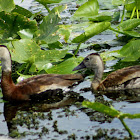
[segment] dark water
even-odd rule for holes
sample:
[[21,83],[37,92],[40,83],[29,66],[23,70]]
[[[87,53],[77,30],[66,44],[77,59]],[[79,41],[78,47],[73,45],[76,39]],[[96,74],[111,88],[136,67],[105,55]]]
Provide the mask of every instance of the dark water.
[[[57,139],[61,140],[70,140],[74,139],[79,140],[81,139],[86,140],[99,139],[103,140],[108,139],[129,139],[128,132],[124,128],[120,121],[116,118],[112,118],[108,116],[90,109],[85,108],[81,105],[83,100],[94,101],[98,101],[103,103],[107,105],[113,105],[115,109],[116,109],[125,113],[131,113],[131,114],[140,112],[140,107],[139,98],[138,94],[134,95],[130,93],[122,93],[117,94],[113,96],[107,95],[99,96],[92,93],[89,89],[85,90],[84,88],[89,88],[91,82],[88,76],[85,81],[76,86],[75,86],[73,90],[75,93],[71,92],[65,96],[58,95],[44,103],[29,103],[29,102],[18,105],[17,104],[13,105],[7,103],[3,103],[2,98],[0,101],[0,136],[5,136],[18,137],[25,140],[30,139],[41,139],[45,140],[48,139],[53,140]],[[103,46],[102,51],[109,50],[114,50],[122,48],[119,42],[112,41],[117,37],[109,32],[107,32],[100,35],[95,36],[88,41],[99,42],[106,42],[106,44],[110,44],[115,47],[107,48]],[[125,119],[124,121],[135,135],[135,139],[140,139],[140,119]],[[37,2],[27,1],[26,0],[20,5],[28,9],[31,8],[33,12],[34,10],[38,10]],[[90,53],[96,51],[90,48],[88,49],[80,50],[80,55],[85,56]],[[107,61],[106,66],[106,71],[109,71],[111,66],[115,64],[117,60],[112,61]],[[71,10],[75,10],[75,3],[73,3],[67,8]],[[68,9],[62,16],[70,16]],[[17,0],[16,0],[16,3],[21,3]],[[140,93],[137,90],[136,93]]]

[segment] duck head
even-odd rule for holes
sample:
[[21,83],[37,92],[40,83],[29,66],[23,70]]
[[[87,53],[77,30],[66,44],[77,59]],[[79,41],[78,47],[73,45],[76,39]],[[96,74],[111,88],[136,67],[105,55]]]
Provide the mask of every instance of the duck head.
[[84,59],[78,66],[73,69],[73,71],[74,71],[86,68],[91,70],[95,71],[100,68],[100,69],[104,69],[103,66],[103,62],[99,54],[97,53],[94,53],[90,54],[86,57]]

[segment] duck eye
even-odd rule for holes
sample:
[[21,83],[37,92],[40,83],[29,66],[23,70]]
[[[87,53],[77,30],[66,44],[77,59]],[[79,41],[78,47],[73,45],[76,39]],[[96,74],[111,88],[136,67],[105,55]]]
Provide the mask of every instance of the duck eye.
[[86,59],[85,57],[85,61],[89,61],[89,60],[88,56]]

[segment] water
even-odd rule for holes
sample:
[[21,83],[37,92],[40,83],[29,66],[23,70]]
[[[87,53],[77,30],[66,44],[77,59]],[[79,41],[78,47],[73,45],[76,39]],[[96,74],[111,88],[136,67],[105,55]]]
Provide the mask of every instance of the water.
[[[129,139],[129,136],[127,132],[124,128],[119,119],[110,117],[103,114],[90,109],[85,108],[81,105],[83,100],[98,101],[113,104],[114,108],[125,113],[129,113],[133,114],[135,113],[139,113],[140,107],[140,102],[129,102],[123,99],[129,98],[127,96],[117,99],[113,99],[106,96],[96,96],[89,90],[85,91],[80,89],[89,88],[91,82],[87,77],[85,81],[81,83],[72,90],[77,93],[73,96],[68,96],[61,99],[63,100],[54,101],[53,105],[49,103],[23,104],[14,106],[6,103],[0,102],[0,136],[8,136],[10,131],[10,135],[14,136],[18,136],[22,139],[26,140],[32,139],[55,140],[59,139],[63,140],[76,139],[78,140],[83,139],[83,140],[90,139]],[[38,3],[31,0],[25,0],[21,3],[19,0],[15,0],[15,3],[27,9],[29,9],[33,12],[39,11],[43,9],[44,14],[48,12],[42,6],[38,5]],[[125,121],[128,126],[138,139],[140,138],[140,119],[135,119],[131,120],[126,118]],[[116,35],[106,34],[101,34],[94,37],[88,41],[99,42],[107,42],[107,44],[112,44],[113,40],[116,39]],[[92,50],[88,49],[86,51],[82,51],[78,54],[85,56],[90,53],[96,50]],[[114,41],[114,47],[111,47],[110,50],[120,49],[121,45],[117,42]],[[106,65],[108,69],[118,61],[116,60],[114,61],[107,61]],[[70,16],[69,10],[62,14],[63,17]],[[75,9],[75,4],[74,2],[70,10]],[[108,50],[110,49],[103,48],[102,51]],[[64,22],[68,22],[68,18],[67,20]],[[69,7],[72,5],[70,3]]]

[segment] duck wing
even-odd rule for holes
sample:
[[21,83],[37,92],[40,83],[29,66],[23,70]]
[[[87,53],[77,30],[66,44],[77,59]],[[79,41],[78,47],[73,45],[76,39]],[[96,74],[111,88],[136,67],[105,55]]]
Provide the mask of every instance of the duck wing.
[[60,89],[64,89],[70,86],[72,86],[72,84],[76,82],[84,80],[83,79],[83,78],[81,74],[71,74],[65,75],[49,74],[42,74],[44,75],[35,76],[24,80],[20,82],[16,85],[18,89],[19,87],[21,91],[22,89],[22,93],[30,95],[34,94],[38,94],[48,90]]
[[102,85],[106,88],[116,86],[124,83],[125,82],[134,78],[140,77],[140,65],[136,65],[136,66],[127,67],[122,69],[116,70],[118,71],[113,72],[106,77],[102,82],[100,85]]

